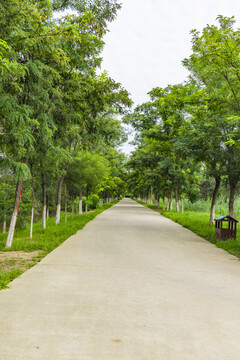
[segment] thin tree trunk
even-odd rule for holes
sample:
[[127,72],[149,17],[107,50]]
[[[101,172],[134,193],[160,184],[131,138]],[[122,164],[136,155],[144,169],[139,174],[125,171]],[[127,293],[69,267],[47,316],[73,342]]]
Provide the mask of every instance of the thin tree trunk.
[[31,217],[30,232],[30,239],[32,239],[33,228],[34,214],[34,183],[32,170],[32,166],[31,167],[32,184],[32,208]]
[[21,179],[17,182],[16,186],[15,199],[14,207],[10,224],[7,238],[5,246],[6,248],[10,248],[12,244],[14,234],[17,218],[18,213],[18,209],[20,202],[20,197],[22,185],[23,180]]
[[63,176],[59,179],[58,183],[58,187],[57,202],[57,206],[56,215],[55,224],[59,224],[60,223],[61,207],[61,203],[62,187],[65,176]]
[[85,213],[87,213],[88,209],[88,192],[86,195],[85,209]]
[[49,217],[49,198],[47,192],[46,193],[46,208],[47,206],[46,212],[46,216],[48,220]]
[[34,203],[33,201],[32,206],[31,218],[30,231],[30,239],[32,239],[33,230],[33,226],[34,214]]
[[171,190],[170,199],[169,210],[172,211],[173,205],[173,193]]
[[182,215],[184,212],[184,195],[182,195]]
[[87,214],[88,208],[88,188],[86,191],[86,198],[85,211]]
[[82,188],[79,193],[79,215],[83,214],[82,213]]
[[43,202],[42,219],[42,228],[45,229],[46,227],[46,219],[47,207],[47,203],[46,186],[46,177],[44,173],[42,176],[42,188]]
[[76,210],[75,208],[76,212],[76,215],[78,215],[78,197],[76,194]]
[[163,210],[165,213],[165,197],[164,195],[162,199],[163,201]]
[[167,211],[169,211],[170,203],[170,195],[168,196],[167,205]]
[[234,201],[235,193],[237,185],[237,183],[232,183],[230,184],[230,188],[229,205],[229,215],[233,217],[234,217]]
[[65,184],[65,222],[67,222],[67,186],[65,182],[64,186]]
[[176,212],[179,212],[179,200],[178,191],[178,187],[176,183],[175,188],[175,192],[176,206]]
[[215,212],[215,208],[217,197],[217,196],[221,181],[221,179],[220,177],[216,177],[215,180],[215,186],[212,197],[210,213],[210,225],[212,225],[214,224]]
[[7,232],[6,231],[6,213],[4,213],[3,227],[3,233]]
[[[4,210],[3,219],[3,233],[7,232],[6,231],[7,226],[6,219],[7,210],[6,207],[7,199],[9,195],[9,191],[8,189],[5,193],[4,198],[4,208],[3,212]],[[7,177],[7,172],[8,171],[4,170],[4,182],[6,185]]]
[[74,217],[74,196],[72,196],[72,220]]

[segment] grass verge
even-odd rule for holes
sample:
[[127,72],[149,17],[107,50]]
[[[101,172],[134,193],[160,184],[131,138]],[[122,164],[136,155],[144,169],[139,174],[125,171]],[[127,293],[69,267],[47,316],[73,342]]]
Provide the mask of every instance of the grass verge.
[[[33,226],[33,238],[30,240],[29,233],[29,227],[23,230],[16,230],[13,243],[11,248],[5,249],[5,244],[8,233],[0,234],[0,289],[6,288],[8,283],[20,275],[29,268],[33,266],[48,254],[60,245],[67,239],[85,226],[90,221],[94,219],[98,215],[118,202],[117,201],[109,204],[105,204],[100,208],[78,216],[76,216],[72,219],[70,213],[66,223],[64,219],[64,214],[61,215],[61,222],[57,225],[55,225],[55,218],[48,219],[46,229],[43,229],[40,221]],[[13,255],[12,257],[9,253]]]
[[[215,227],[209,225],[209,212],[186,211],[182,214],[175,211],[168,211],[163,212],[161,208],[159,211],[155,205],[146,204],[140,201],[136,201],[141,204],[153,210],[158,212],[162,215],[178,223],[184,227],[192,231],[196,234],[216,245],[216,246],[225,250],[231,254],[236,256],[240,259],[240,229],[237,233],[236,240],[232,239],[221,241],[217,240],[215,236]],[[222,215],[223,214],[218,214],[215,216]]]

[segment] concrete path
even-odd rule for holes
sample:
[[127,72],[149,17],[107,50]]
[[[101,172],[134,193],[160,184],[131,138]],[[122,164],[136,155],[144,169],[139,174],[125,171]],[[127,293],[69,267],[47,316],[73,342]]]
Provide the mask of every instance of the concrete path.
[[0,292],[0,360],[66,360],[194,360],[240,360],[240,264],[237,259],[169,220],[129,199],[125,199],[118,204],[103,213],[49,255],[40,263],[12,282],[10,288]]

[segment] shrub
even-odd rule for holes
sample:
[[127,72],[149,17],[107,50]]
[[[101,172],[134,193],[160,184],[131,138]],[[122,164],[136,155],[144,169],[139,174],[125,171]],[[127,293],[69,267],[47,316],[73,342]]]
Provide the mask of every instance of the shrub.
[[98,195],[96,194],[91,194],[89,197],[89,207],[91,210],[96,209],[100,206],[99,205],[100,200]]

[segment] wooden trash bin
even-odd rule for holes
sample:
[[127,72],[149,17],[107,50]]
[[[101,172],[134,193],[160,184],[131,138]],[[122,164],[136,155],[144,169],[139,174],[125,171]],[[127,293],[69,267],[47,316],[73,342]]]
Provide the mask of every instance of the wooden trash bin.
[[236,239],[236,232],[238,220],[237,220],[229,215],[222,215],[224,216],[220,216],[214,219],[215,221],[215,234],[217,239],[224,240],[231,238]]

